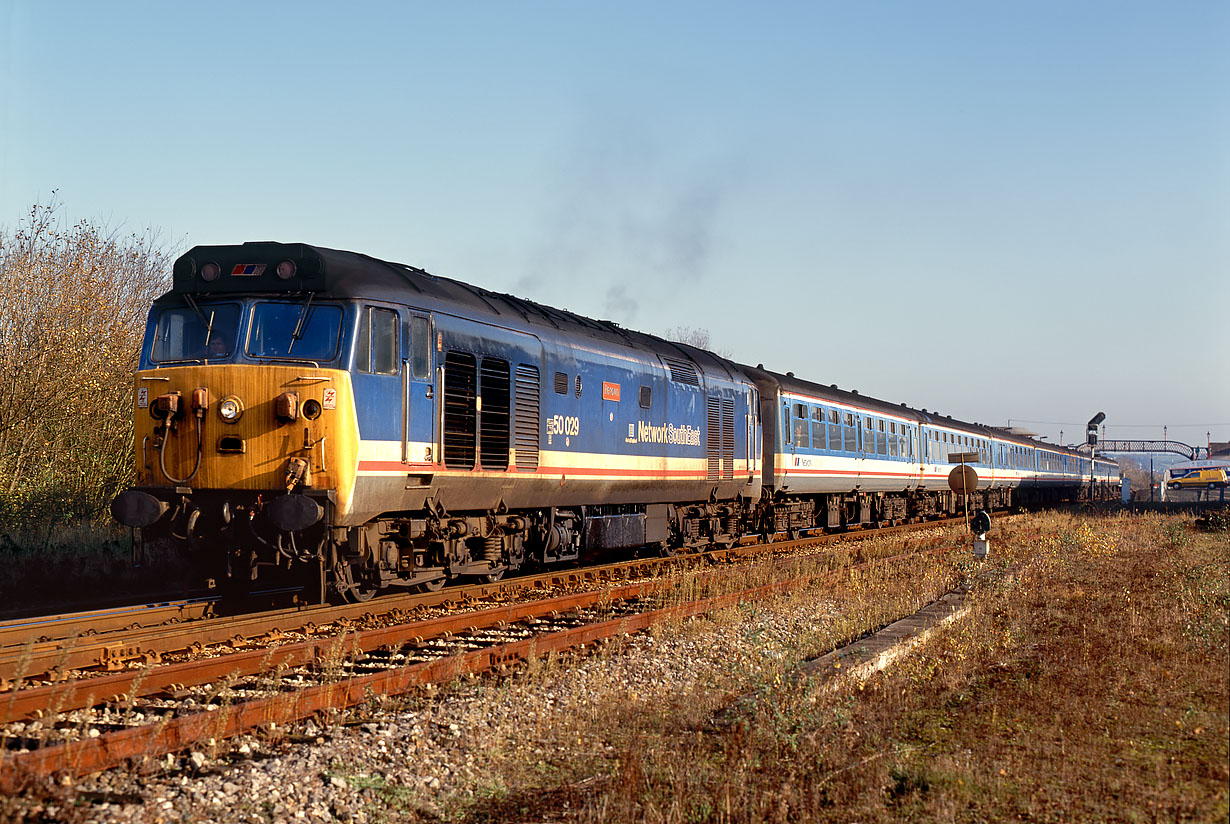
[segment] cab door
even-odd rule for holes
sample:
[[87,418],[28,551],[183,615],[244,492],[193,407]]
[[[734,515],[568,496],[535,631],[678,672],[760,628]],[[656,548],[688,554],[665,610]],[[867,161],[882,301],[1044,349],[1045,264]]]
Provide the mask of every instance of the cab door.
[[438,403],[440,388],[436,386],[433,369],[434,334],[430,314],[411,311],[406,319],[402,364],[403,408],[402,433],[402,462],[412,465],[438,463],[442,457],[437,454]]
[[387,411],[396,408],[399,386],[399,312],[394,306],[364,303],[358,309],[352,379],[359,433],[366,449],[365,459],[379,463],[392,462],[395,466],[398,459],[397,439],[400,433],[396,417]]

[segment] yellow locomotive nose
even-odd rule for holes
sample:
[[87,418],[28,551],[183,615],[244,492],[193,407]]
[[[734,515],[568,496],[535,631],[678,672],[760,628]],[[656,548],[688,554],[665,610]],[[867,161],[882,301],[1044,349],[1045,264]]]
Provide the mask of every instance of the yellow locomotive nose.
[[141,371],[137,376],[137,406],[135,420],[137,472],[139,487],[189,486],[194,489],[262,490],[285,493],[288,483],[288,461],[297,461],[292,488],[327,490],[345,500],[352,488],[357,438],[349,376],[345,371],[278,365],[220,364],[171,367]]

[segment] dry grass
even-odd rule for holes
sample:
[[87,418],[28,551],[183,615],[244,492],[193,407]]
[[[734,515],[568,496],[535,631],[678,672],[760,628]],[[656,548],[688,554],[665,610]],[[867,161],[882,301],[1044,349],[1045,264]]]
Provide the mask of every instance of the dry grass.
[[[662,631],[657,636],[695,652],[676,673],[636,642],[611,644],[579,669],[550,658],[490,690],[474,711],[473,771],[482,778],[437,799],[405,793],[387,801],[390,813],[470,820],[812,821],[985,820],[1084,821],[1226,821],[1230,778],[1227,609],[1230,605],[1230,553],[1224,533],[1198,533],[1190,520],[1160,517],[1087,518],[1049,514],[1014,520],[993,533],[994,553],[971,596],[971,613],[889,668],[861,683],[843,681],[835,691],[790,677],[799,662],[908,612],[950,587],[962,564],[915,560],[765,605],[748,606]],[[491,702],[504,708],[548,694],[561,697],[532,718],[490,716]],[[637,657],[661,672],[636,674]]]

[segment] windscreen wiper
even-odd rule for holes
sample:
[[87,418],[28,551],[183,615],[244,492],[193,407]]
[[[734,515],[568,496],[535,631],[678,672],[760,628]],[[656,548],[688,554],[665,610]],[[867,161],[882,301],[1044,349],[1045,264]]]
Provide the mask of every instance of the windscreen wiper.
[[288,355],[293,349],[294,343],[302,338],[308,315],[314,296],[314,292],[309,292],[306,300],[302,308],[295,327],[293,331],[291,340],[287,350]]
[[196,315],[199,321],[206,331],[205,343],[208,344],[212,329],[212,324],[215,312],[211,312],[209,319],[207,320],[203,313],[191,295],[185,292],[184,296],[187,302]]

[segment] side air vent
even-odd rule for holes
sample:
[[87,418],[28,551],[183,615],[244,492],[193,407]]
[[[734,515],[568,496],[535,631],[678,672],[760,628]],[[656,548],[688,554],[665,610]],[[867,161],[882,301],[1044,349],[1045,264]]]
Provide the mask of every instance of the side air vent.
[[707,398],[707,431],[706,436],[707,458],[707,480],[729,480],[733,478],[735,441],[734,424],[734,401],[730,398],[720,398],[714,394]]
[[490,470],[504,470],[508,468],[510,441],[510,381],[509,364],[503,360],[483,357],[481,364],[480,385],[482,401],[480,416],[481,421],[480,456],[482,469]]
[[476,410],[477,388],[476,361],[473,355],[450,351],[445,357],[444,374],[443,422],[444,456],[445,467],[472,470],[475,464],[477,439],[477,419]]
[[694,386],[699,386],[698,376],[695,367],[691,362],[675,358],[663,357],[662,359],[669,369],[671,374],[671,380],[676,382]]
[[539,418],[540,390],[539,371],[535,366],[522,364],[517,367],[515,381],[515,464],[518,471],[535,472],[539,464]]
[[730,398],[722,398],[721,405],[722,432],[721,451],[721,478],[729,480],[734,478],[734,455],[735,445],[734,422],[734,400]]
[[568,379],[566,373],[556,371],[554,377],[554,390],[556,394],[567,394],[569,385]]

